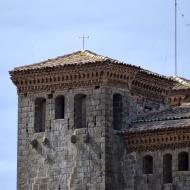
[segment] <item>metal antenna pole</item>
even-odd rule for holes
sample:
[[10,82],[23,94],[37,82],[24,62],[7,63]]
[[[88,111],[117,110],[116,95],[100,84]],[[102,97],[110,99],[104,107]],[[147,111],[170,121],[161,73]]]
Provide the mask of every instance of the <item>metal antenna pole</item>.
[[175,0],[175,76],[177,76],[177,0]]

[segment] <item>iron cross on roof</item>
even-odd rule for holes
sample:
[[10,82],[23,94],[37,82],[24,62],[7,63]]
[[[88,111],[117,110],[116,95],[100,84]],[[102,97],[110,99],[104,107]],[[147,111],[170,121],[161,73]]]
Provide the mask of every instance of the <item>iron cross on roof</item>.
[[80,36],[79,39],[82,39],[83,45],[83,49],[84,51],[85,39],[89,39],[89,36],[85,36],[83,33],[83,36]]

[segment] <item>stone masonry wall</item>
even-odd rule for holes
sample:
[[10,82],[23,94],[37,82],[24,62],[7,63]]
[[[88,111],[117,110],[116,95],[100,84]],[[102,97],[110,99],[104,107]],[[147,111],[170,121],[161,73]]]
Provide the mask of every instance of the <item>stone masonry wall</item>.
[[[138,107],[135,100],[131,96],[129,90],[117,87],[107,86],[108,87],[69,89],[61,91],[56,91],[51,95],[49,93],[31,94],[26,97],[19,96],[18,142],[18,155],[17,190],[98,190],[190,190],[190,171],[179,172],[177,168],[177,156],[179,152],[185,151],[190,152],[189,148],[183,149],[170,150],[150,152],[137,152],[129,153],[126,151],[125,144],[122,137],[118,136],[113,128],[113,95],[117,93],[121,94],[123,99],[123,121],[122,128],[128,127],[131,120],[137,116],[138,112]],[[74,96],[77,94],[85,94],[87,98],[87,128],[74,129]],[[41,97],[46,99],[46,127],[45,132],[38,133],[34,133],[34,102],[37,97]],[[163,155],[166,153],[171,153],[173,157],[173,184],[163,184]],[[65,115],[64,119],[55,119],[55,98],[60,95],[65,95]],[[153,174],[146,175],[142,173],[142,159],[144,155],[153,155]]]
[[122,162],[122,158],[125,150],[124,143],[123,139],[117,135],[116,134],[117,130],[114,130],[113,121],[113,96],[114,94],[118,94],[122,95],[123,107],[123,121],[122,128],[124,128],[128,126],[131,119],[135,117],[136,115],[136,109],[134,105],[129,92],[128,89],[117,88],[113,87],[107,87],[106,90],[106,143],[106,164],[105,162],[106,170],[106,189],[109,190],[123,190],[124,188],[124,180],[122,171],[123,169]]
[[[137,152],[129,153],[125,152],[123,156],[123,168],[125,168],[123,171],[124,180],[126,185],[124,190],[190,190],[190,171],[178,171],[178,155],[179,153],[184,151],[189,152],[190,148],[183,148],[185,149],[168,150],[151,152]],[[164,184],[163,181],[163,157],[166,153],[170,153],[172,156],[172,171],[173,183],[169,184]],[[153,158],[153,174],[143,174],[143,156],[145,156],[146,155],[151,155]]]
[[[123,98],[123,128],[128,127],[128,123],[138,115],[138,107],[127,89],[116,88],[112,87],[106,87],[106,126],[105,130],[106,136],[105,152],[106,152],[105,166],[106,172],[105,170],[106,189],[109,190],[190,190],[190,171],[178,171],[178,154],[183,151],[190,152],[189,148],[183,149],[170,150],[150,152],[138,152],[128,153],[125,147],[126,146],[124,141],[121,137],[117,135],[115,130],[113,130],[113,94],[117,93],[121,94]],[[172,154],[173,163],[172,170],[173,184],[163,184],[163,156],[167,153]],[[142,167],[142,161],[144,155],[149,155],[153,156],[153,174],[143,174]],[[164,105],[161,104],[159,109],[163,109]]]
[[[56,91],[53,95],[53,99],[45,93],[30,95],[28,97],[20,96],[19,99],[19,115],[18,138],[18,164],[17,189],[20,190],[68,190],[84,190],[88,189],[93,190],[100,190],[105,189],[105,179],[104,175],[105,171],[105,95],[105,89],[102,88],[96,89],[91,88],[87,89],[77,89],[61,91]],[[74,95],[80,93],[87,95],[87,122],[88,128],[74,129]],[[34,102],[36,97],[42,97],[46,98],[46,127],[45,132],[38,133],[34,133]],[[55,120],[55,97],[59,95],[65,95],[65,118]],[[71,143],[71,138],[74,134],[76,143]]]

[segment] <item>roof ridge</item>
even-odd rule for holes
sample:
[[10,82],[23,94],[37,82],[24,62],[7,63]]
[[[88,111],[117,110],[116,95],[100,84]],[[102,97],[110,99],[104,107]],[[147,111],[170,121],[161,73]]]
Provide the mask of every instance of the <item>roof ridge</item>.
[[75,51],[71,53],[66,54],[61,56],[57,56],[52,58],[49,58],[43,61],[40,61],[32,64],[26,65],[28,64],[20,66],[14,68],[14,70],[20,69],[21,68],[34,66],[45,63],[52,60],[56,60],[60,58],[64,58],[68,57],[72,55],[75,55],[83,51],[80,50],[79,51]]
[[147,119],[142,120],[144,119],[139,120],[141,119],[137,120],[131,121],[131,124],[140,123],[152,122],[156,121],[160,121],[173,120],[185,119],[189,119],[190,117],[190,115],[186,116],[170,116],[162,118]]
[[[66,55],[59,56],[44,60],[45,61],[40,61],[32,64],[28,64],[16,67],[11,71],[9,72],[11,73],[15,71],[25,70],[30,69],[28,70],[43,67],[53,67],[57,64],[55,63],[53,63],[53,61],[57,62],[58,64],[58,61],[60,65],[77,64],[81,63],[85,62],[83,63],[94,61],[94,62],[101,61],[108,61],[108,60],[112,62],[113,63],[124,64],[130,66],[139,68],[137,66],[125,63],[121,61],[105,56],[98,54],[89,50],[78,50],[80,51],[75,51],[71,53],[65,54]],[[84,56],[82,55],[86,56],[95,60],[88,60],[86,57],[85,59],[80,61],[79,58],[75,58],[77,59],[73,62],[69,63],[69,60],[68,60],[68,64],[66,63],[64,63],[64,58],[65,59],[69,59],[70,56],[71,57],[71,61],[73,57],[78,55]],[[67,60],[65,60],[65,62],[67,62]],[[47,65],[44,64],[48,63],[47,64]],[[33,68],[34,67],[36,68]]]
[[181,77],[175,76],[171,76],[170,78],[179,83],[188,87],[190,87],[190,81],[189,81],[186,79]]
[[107,57],[96,53],[89,50],[84,50],[84,52],[88,55],[92,57],[95,57],[96,56],[100,58],[104,59],[108,60],[106,59],[111,59]]
[[124,61],[120,61],[111,57],[100,55],[102,54],[98,54],[89,50],[84,50],[84,53],[85,51],[88,55],[92,56],[96,56],[100,58],[106,60],[104,61],[109,60],[110,60],[114,62],[120,63],[128,65],[133,65],[131,66],[139,67],[137,66],[123,62]]
[[[186,119],[186,117],[190,118],[190,104],[182,104],[181,106],[175,107],[168,107],[164,109],[160,110],[159,110],[145,114],[142,114],[136,117],[136,119],[132,120],[131,123],[149,122],[158,121],[170,120],[181,119]],[[180,114],[189,113],[186,116],[182,115],[180,115],[174,116],[170,114],[173,113]],[[156,116],[158,117],[155,117]]]
[[138,69],[138,71],[150,75],[158,77],[169,80],[172,80],[164,76],[157,73],[152,72],[148,70],[142,69],[141,67],[122,61],[117,60],[112,58],[95,53],[89,50],[78,50],[80,51],[75,51],[71,53],[66,54],[61,56],[53,57],[55,58],[48,59],[31,64],[15,67],[12,71],[8,72],[12,75],[13,73],[34,70],[46,69],[50,68],[61,67],[72,65],[78,65],[91,63],[95,63],[106,62],[119,65],[124,65],[128,67],[132,67],[136,69]]
[[166,76],[152,71],[139,67],[140,68],[140,72],[142,72],[153,75],[154,76],[161,77],[159,78],[164,78],[170,80],[172,80]]

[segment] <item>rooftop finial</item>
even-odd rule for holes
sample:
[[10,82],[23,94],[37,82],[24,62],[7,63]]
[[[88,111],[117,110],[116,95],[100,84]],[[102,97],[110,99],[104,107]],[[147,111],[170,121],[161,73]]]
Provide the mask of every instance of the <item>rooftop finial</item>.
[[83,33],[83,36],[80,36],[79,39],[82,39],[83,45],[83,49],[84,51],[85,43],[85,39],[89,39],[89,36],[85,36]]

